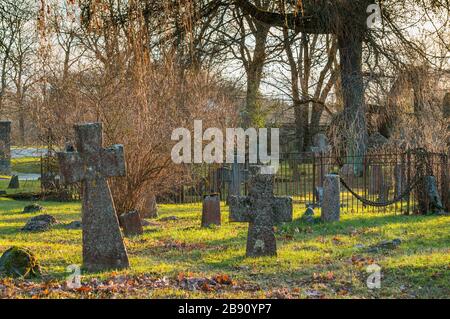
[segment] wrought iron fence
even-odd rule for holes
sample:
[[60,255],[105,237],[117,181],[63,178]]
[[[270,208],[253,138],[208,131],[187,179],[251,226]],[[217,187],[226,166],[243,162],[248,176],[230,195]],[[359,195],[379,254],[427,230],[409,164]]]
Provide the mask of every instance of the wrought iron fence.
[[[368,212],[405,214],[417,212],[419,208],[422,185],[414,185],[418,175],[435,175],[439,191],[445,207],[449,207],[449,169],[448,158],[446,154],[426,153],[425,167],[423,161],[423,154],[415,151],[407,151],[402,153],[379,153],[362,156],[353,156],[339,157],[328,154],[318,153],[288,153],[281,156],[279,169],[274,178],[274,193],[278,195],[293,196],[294,204],[306,206],[313,205],[320,208],[324,176],[333,172],[340,175],[343,181],[341,189],[341,204],[343,213],[355,213]],[[188,171],[192,174],[191,184],[182,186],[170,193],[158,197],[159,203],[196,203],[201,201],[204,194],[216,193],[220,195],[221,200],[225,201],[230,193],[230,185],[232,185],[232,165],[228,164],[200,165],[189,165]],[[239,193],[243,195],[247,194],[248,184],[243,173],[239,185]],[[239,164],[239,171],[244,172],[248,169],[248,164]]]

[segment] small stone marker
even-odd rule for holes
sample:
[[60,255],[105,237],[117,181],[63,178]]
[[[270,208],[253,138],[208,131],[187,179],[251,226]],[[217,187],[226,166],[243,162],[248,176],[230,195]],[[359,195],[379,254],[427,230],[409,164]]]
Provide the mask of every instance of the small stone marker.
[[143,234],[143,228],[140,215],[138,211],[132,211],[121,215],[119,218],[126,237],[138,236]]
[[0,175],[9,175],[11,172],[11,153],[10,149],[11,143],[11,121],[0,121]]
[[42,215],[39,215],[32,218],[31,218],[21,230],[23,231],[36,232],[46,231],[50,229],[51,226],[57,223],[57,220],[53,216],[46,214]]
[[153,194],[151,194],[146,196],[142,203],[141,207],[139,211],[141,218],[157,218],[158,216],[158,208],[156,200],[156,196]]
[[19,177],[17,175],[13,175],[10,180],[8,187],[8,189],[19,189],[20,187]]
[[116,145],[106,149],[102,147],[102,127],[100,123],[90,123],[75,126],[78,152],[64,152],[58,153],[58,157],[62,182],[68,184],[82,181],[82,190],[83,266],[89,271],[99,271],[109,269],[121,269],[129,267],[128,257],[119,226],[118,219],[107,180],[107,177],[122,176],[126,175],[123,145]]
[[36,203],[35,203],[28,205],[24,207],[23,212],[24,213],[32,213],[39,212],[44,210],[44,207]]
[[249,192],[249,196],[231,196],[229,201],[230,209],[230,221],[237,222],[248,222],[249,226],[246,253],[246,257],[268,256],[272,256],[276,255],[276,241],[273,226],[278,223],[292,221],[293,208],[292,205],[292,198],[288,197],[275,197],[273,193],[273,175],[267,175],[261,174],[261,166],[252,166],[250,169]]
[[309,206],[306,210],[301,219],[307,223],[313,223],[314,221],[314,210],[313,208]]
[[436,179],[434,176],[426,176],[425,179],[425,185],[430,209],[435,213],[443,213],[444,209],[440,195],[438,189]]
[[211,225],[216,225],[220,227],[221,223],[220,199],[218,194],[205,195],[203,201],[202,214],[201,227],[208,227]]
[[17,278],[18,277],[30,278],[33,277],[40,277],[42,273],[41,268],[37,259],[35,255],[28,249],[14,246],[4,252],[0,259],[0,275]]
[[340,176],[332,174],[325,175],[324,184],[324,196],[322,206],[321,217],[322,221],[327,222],[332,222],[340,220]]

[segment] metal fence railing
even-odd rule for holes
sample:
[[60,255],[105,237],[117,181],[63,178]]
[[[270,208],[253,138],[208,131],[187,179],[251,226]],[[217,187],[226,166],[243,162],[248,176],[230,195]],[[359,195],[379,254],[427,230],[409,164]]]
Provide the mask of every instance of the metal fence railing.
[[[338,173],[349,188],[341,187],[341,204],[343,213],[377,212],[386,213],[413,213],[418,211],[421,188],[412,184],[418,175],[435,175],[443,202],[448,206],[449,174],[448,158],[446,154],[426,153],[426,167],[423,167],[422,159],[417,152],[409,151],[402,153],[384,153],[370,154],[363,156],[353,156],[339,157],[328,154],[316,153],[293,153],[283,154],[280,159],[280,167],[274,178],[274,194],[279,195],[292,196],[295,204],[304,206],[311,205],[320,206],[321,189],[325,175],[331,173]],[[193,203],[200,202],[204,194],[213,193],[219,193],[221,200],[225,201],[229,194],[231,179],[231,164],[213,165],[191,165],[188,171],[191,172],[191,183],[180,187],[167,194],[158,197],[159,203]],[[248,186],[243,172],[240,185],[240,194],[247,194]],[[244,172],[248,169],[248,164],[240,164],[239,171]],[[367,201],[363,202],[351,194],[350,190]],[[369,206],[367,202],[378,203],[374,206]],[[395,203],[389,204],[393,199],[398,199]],[[415,186],[409,191],[409,186]]]

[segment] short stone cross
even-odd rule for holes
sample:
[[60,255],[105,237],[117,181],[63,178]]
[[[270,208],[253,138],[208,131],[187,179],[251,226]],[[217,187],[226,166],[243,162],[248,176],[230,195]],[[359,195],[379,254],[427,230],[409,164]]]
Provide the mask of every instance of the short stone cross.
[[109,148],[102,148],[102,123],[90,123],[75,126],[77,142],[76,144],[78,152],[58,152],[58,157],[62,182],[67,184],[81,182],[82,188],[83,267],[90,271],[98,271],[108,269],[121,269],[129,267],[129,263],[126,249],[124,245],[115,209],[107,179],[114,176],[122,176],[126,174],[123,145],[115,145]]
[[292,221],[293,208],[292,205],[292,198],[288,197],[275,197],[273,193],[273,175],[269,175],[261,174],[261,166],[250,166],[249,187],[249,192],[248,196],[231,196],[229,201],[230,211],[230,221],[237,222],[248,222],[249,224],[246,252],[246,257],[268,256],[272,256],[276,255],[276,241],[273,226],[278,223]]

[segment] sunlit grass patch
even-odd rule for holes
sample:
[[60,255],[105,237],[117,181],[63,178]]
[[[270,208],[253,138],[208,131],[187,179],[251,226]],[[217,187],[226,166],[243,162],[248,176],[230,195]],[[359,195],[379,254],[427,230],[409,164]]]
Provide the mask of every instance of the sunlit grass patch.
[[[393,297],[409,298],[420,297],[438,298],[450,295],[450,235],[450,216],[412,216],[364,213],[358,214],[343,214],[340,222],[324,224],[317,217],[315,223],[307,224],[300,219],[305,207],[296,204],[293,222],[276,226],[278,256],[262,258],[245,258],[245,249],[248,223],[232,223],[228,221],[228,208],[222,203],[222,227],[200,228],[201,214],[201,205],[160,205],[160,215],[151,226],[144,227],[144,235],[124,239],[132,267],[128,270],[83,274],[83,282],[87,284],[94,278],[105,280],[119,276],[135,276],[150,275],[156,278],[168,278],[172,286],[146,290],[138,287],[131,295],[119,293],[118,297],[159,298],[199,297],[210,298],[239,298],[278,297],[281,291],[295,298],[304,298],[316,293],[324,297],[350,298]],[[46,279],[51,278],[64,282],[67,266],[82,263],[81,252],[81,230],[68,230],[63,225],[80,218],[80,203],[38,202],[46,208],[45,212],[54,215],[60,223],[48,232],[40,233],[24,233],[19,230],[33,214],[22,214],[23,208],[28,202],[0,198],[0,253],[14,245],[30,248],[41,261]],[[180,275],[188,277],[209,278],[218,274],[226,274],[232,277],[236,288],[217,291],[192,291],[175,284]],[[365,281],[367,277],[366,268],[371,262],[380,265],[383,275],[381,289],[372,291],[367,288]],[[392,250],[373,252],[369,248],[384,240],[397,239],[402,239],[400,246]],[[169,216],[176,216],[178,220],[164,220]],[[80,297],[83,293],[69,293],[73,297]]]

